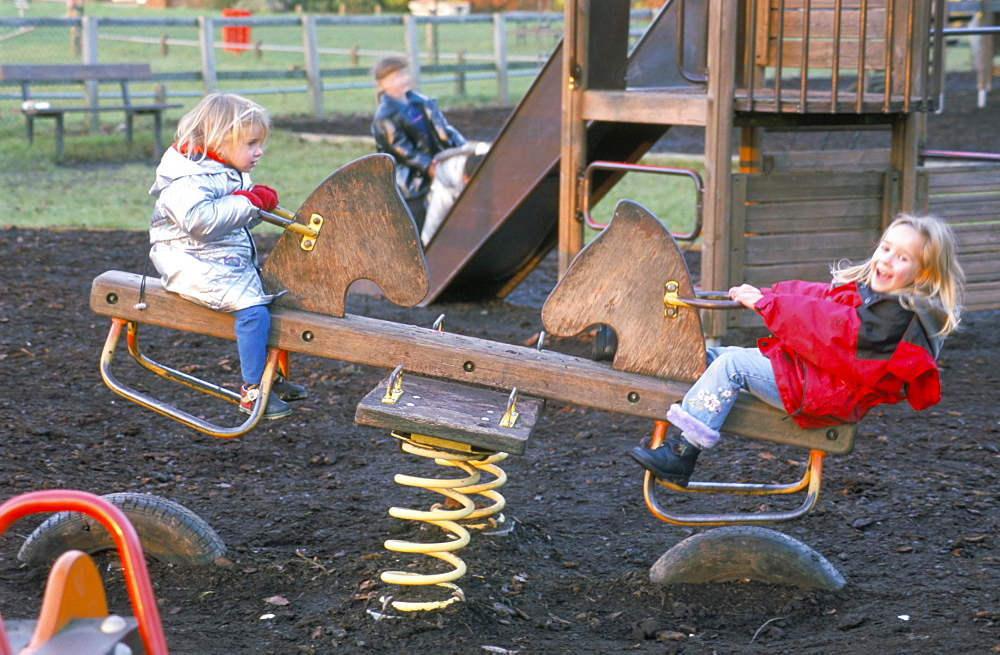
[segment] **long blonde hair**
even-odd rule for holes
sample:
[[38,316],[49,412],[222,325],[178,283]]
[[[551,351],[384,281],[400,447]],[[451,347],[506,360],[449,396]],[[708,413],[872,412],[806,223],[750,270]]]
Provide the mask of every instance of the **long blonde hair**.
[[206,158],[211,153],[227,156],[232,146],[245,141],[255,130],[259,130],[263,142],[269,134],[271,124],[269,115],[262,106],[239,95],[223,93],[214,93],[206,96],[189,112],[179,122],[176,135],[177,149],[190,158],[200,161]]
[[[897,292],[903,305],[913,309],[915,297],[924,297],[939,305],[946,316],[943,328],[936,336],[945,336],[958,328],[964,297],[965,275],[957,259],[957,239],[949,225],[936,216],[903,213],[897,216],[885,231],[901,225],[910,226],[924,238],[924,244],[919,256],[919,271],[912,285]],[[869,258],[866,262],[854,266],[847,262],[840,262],[831,269],[834,283],[858,282],[870,285],[874,274],[873,258]]]

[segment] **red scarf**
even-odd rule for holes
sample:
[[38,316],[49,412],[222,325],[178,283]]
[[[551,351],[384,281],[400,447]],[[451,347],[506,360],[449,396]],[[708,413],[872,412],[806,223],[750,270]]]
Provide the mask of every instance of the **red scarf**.
[[172,145],[177,151],[189,159],[191,154],[203,154],[207,158],[214,160],[227,166],[231,165],[223,159],[221,155],[213,151],[200,146],[193,146],[188,142],[181,143],[175,142]]

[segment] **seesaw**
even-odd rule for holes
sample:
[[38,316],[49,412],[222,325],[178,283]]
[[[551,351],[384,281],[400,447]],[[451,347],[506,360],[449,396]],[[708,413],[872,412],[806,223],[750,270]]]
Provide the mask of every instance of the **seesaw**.
[[[547,399],[654,420],[653,446],[663,438],[665,408],[682,396],[705,367],[705,347],[699,310],[736,309],[737,304],[694,290],[684,259],[672,238],[655,217],[636,203],[621,201],[608,228],[581,252],[544,304],[541,319],[547,332],[570,337],[598,324],[612,327],[619,343],[611,364],[545,350],[543,334],[535,348],[446,333],[440,326],[422,327],[345,314],[347,288],[357,279],[373,280],[389,300],[406,307],[420,302],[427,291],[426,267],[415,225],[393,182],[393,163],[387,155],[372,155],[348,164],[319,185],[298,211],[283,218],[299,225],[284,232],[264,266],[263,277],[271,292],[286,291],[272,306],[271,357],[256,410],[242,425],[217,426],[121,384],[111,371],[116,349],[124,330],[132,357],[150,371],[230,402],[238,402],[235,393],[148,359],[138,347],[139,326],[145,324],[233,339],[232,318],[195,305],[164,291],[157,280],[113,270],[93,280],[91,310],[112,320],[101,363],[102,377],[116,393],[209,435],[226,438],[245,434],[254,427],[270,390],[270,377],[285,351],[382,367],[392,373],[358,404],[356,422],[390,430],[406,451],[463,471],[463,477],[444,481],[397,475],[397,482],[432,490],[447,497],[443,506],[424,512],[392,508],[391,515],[435,524],[451,535],[439,545],[387,541],[388,549],[425,554],[447,562],[454,570],[429,577],[388,571],[382,579],[398,585],[452,585],[465,569],[454,552],[468,541],[466,523],[501,529],[503,500],[497,490],[506,477],[495,463],[510,454],[522,454]],[[685,490],[646,475],[644,493],[647,507],[658,518],[669,523],[714,526],[751,526],[795,519],[809,512],[819,498],[824,454],[846,454],[852,451],[856,425],[801,430],[776,409],[743,395],[722,429],[734,434],[808,449],[810,459],[801,478],[781,485],[692,481]],[[784,512],[675,514],[655,496],[660,486],[675,492],[781,496],[804,491],[802,505]],[[767,570],[798,570],[781,558],[803,562],[811,576],[784,576],[787,583],[836,588],[844,583],[810,565],[819,556],[806,547],[787,549],[784,534],[742,528],[737,535],[755,561],[779,559],[778,566],[753,566],[769,581]],[[395,602],[396,609],[427,609],[452,602],[462,594],[455,588],[447,601]],[[681,551],[682,560],[704,559],[696,548]],[[481,484],[482,473],[494,475],[493,483]],[[468,493],[484,498],[478,509]],[[695,581],[665,577],[666,582]]]
[[125,617],[109,613],[103,583],[92,559],[81,550],[70,550],[60,555],[50,571],[38,619],[0,620],[0,655],[27,653],[34,655],[108,655],[122,652],[166,655],[168,651],[139,536],[123,510],[108,500],[86,492],[63,490],[28,492],[0,504],[0,535],[22,517],[41,512],[70,511],[88,516],[101,524],[112,537],[122,563],[122,569],[135,617]]

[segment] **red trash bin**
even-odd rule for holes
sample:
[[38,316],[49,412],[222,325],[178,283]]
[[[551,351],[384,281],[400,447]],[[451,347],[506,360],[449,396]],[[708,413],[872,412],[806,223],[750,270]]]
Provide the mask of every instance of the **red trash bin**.
[[[251,29],[249,25],[225,25],[221,27],[221,32],[223,43],[223,47],[227,51],[239,54],[243,51],[248,49],[250,41]],[[222,9],[222,16],[227,18],[234,17],[248,17],[252,14],[249,10],[237,9]]]

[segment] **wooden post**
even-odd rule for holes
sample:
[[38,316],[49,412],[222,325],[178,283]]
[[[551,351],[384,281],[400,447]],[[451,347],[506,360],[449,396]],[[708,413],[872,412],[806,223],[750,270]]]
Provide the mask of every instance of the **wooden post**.
[[578,181],[585,164],[586,128],[581,118],[582,90],[586,88],[586,70],[581,64],[581,58],[588,48],[587,9],[587,0],[568,0],[565,5],[563,58],[562,67],[562,105],[558,247],[559,275],[564,275],[573,259],[582,246],[583,232],[579,214]]
[[304,65],[306,73],[311,110],[313,117],[318,118],[323,115],[323,86],[318,55],[318,43],[316,17],[312,15],[306,15],[302,21],[304,52]]
[[762,128],[756,127],[741,127],[740,132],[739,159],[739,171],[741,174],[758,173],[762,171],[762,156],[761,152],[762,140]]
[[351,46],[349,54],[349,67],[357,67],[359,64],[359,49],[357,43]]
[[465,59],[465,51],[462,49],[458,49],[456,53],[456,64],[457,68],[456,75],[456,83],[455,90],[457,95],[461,97],[466,94],[466,82]]
[[427,23],[426,28],[426,44],[427,50],[433,65],[439,65],[440,52],[438,34],[438,24],[432,21]]
[[[81,44],[82,64],[98,64],[98,25],[96,17],[83,17],[81,24],[82,28]],[[90,106],[98,106],[99,94],[98,81],[87,81],[85,87],[86,103]],[[97,131],[99,127],[99,116],[97,112],[91,112],[88,123],[90,131]]]
[[497,79],[497,98],[499,103],[504,106],[508,105],[510,100],[508,63],[507,54],[507,28],[505,15],[501,13],[493,13],[493,30],[494,62]]
[[[731,280],[728,262],[731,244],[728,231],[730,227],[732,188],[732,166],[733,98],[735,83],[735,54],[737,13],[735,5],[728,0],[710,0],[709,5],[709,36],[707,52],[707,68],[710,72],[706,93],[707,109],[705,136],[705,187],[701,286],[707,289],[727,289],[737,280]],[[725,332],[725,312],[702,312],[706,339],[714,346]]]
[[[977,107],[982,108],[986,107],[987,94],[992,85],[993,75],[993,62],[995,50],[995,41],[997,37],[991,34],[979,35],[979,48],[975,50],[976,60],[973,62],[977,72]],[[980,27],[992,27],[994,23],[994,13],[991,0],[980,0],[981,6],[978,16],[980,17]]]
[[160,36],[160,53],[162,57],[168,56],[168,37],[165,33]]
[[414,90],[419,92],[421,88],[420,79],[419,39],[417,33],[417,22],[416,17],[411,14],[403,15],[404,37],[404,45],[409,63],[411,76],[411,86]]
[[201,69],[203,80],[203,87],[205,94],[214,93],[217,87],[217,73],[214,43],[214,20],[208,16],[198,16],[199,32],[199,41],[201,56]]

